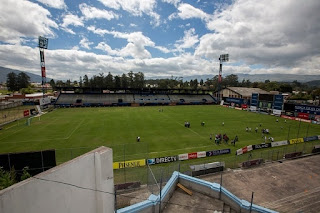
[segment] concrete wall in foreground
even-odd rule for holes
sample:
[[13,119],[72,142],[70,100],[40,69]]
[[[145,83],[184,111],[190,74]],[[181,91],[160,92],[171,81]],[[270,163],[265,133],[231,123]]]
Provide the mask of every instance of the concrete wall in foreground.
[[101,147],[72,160],[46,171],[26,180],[0,191],[0,213],[55,213],[59,212],[70,213],[88,212],[93,213],[108,213],[114,212],[114,185],[112,161],[112,148]]

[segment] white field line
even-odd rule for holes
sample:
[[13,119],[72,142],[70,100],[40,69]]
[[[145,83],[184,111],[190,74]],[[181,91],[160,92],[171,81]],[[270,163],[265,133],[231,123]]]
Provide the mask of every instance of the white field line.
[[[44,141],[57,140],[66,140],[70,138],[73,134],[80,126],[84,121],[83,119],[76,127],[67,137],[59,138],[46,139],[34,140],[19,141],[17,142],[0,142],[0,146],[2,144],[16,144],[23,143],[40,142]],[[9,135],[5,137],[8,137],[12,135],[12,134]],[[17,131],[23,130],[21,129]],[[23,129],[26,128],[25,126]],[[13,134],[16,133],[15,131]]]

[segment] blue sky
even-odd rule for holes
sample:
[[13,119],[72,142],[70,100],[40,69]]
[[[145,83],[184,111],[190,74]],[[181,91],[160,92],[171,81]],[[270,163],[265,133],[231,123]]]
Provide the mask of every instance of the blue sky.
[[40,35],[49,38],[49,48],[45,52],[47,76],[51,78],[64,80],[68,79],[75,80],[86,74],[90,76],[110,72],[114,75],[131,72],[143,72],[147,78],[164,77],[178,77],[200,75],[217,75],[219,67],[218,59],[220,54],[230,53],[230,62],[224,64],[223,75],[240,73],[253,74],[279,73],[286,74],[310,74],[319,75],[320,49],[320,0],[306,0],[302,2],[298,0],[177,0],[96,0],[82,1],[60,0],[2,0],[0,4],[0,66],[32,72],[40,75],[39,50],[37,46],[37,39]]

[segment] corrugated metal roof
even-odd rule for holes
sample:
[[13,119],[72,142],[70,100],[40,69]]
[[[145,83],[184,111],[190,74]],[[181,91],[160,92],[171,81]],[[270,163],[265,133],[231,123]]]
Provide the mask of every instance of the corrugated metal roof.
[[259,88],[254,88],[238,87],[226,87],[229,89],[245,97],[249,97],[253,94],[251,93],[267,94],[271,94],[271,93],[266,91]]

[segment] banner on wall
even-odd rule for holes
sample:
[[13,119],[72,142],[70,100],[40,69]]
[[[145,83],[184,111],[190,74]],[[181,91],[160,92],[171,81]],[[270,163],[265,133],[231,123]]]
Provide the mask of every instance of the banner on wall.
[[135,167],[139,167],[147,165],[146,164],[146,160],[144,159],[142,159],[140,160],[125,161],[119,162],[114,162],[113,165],[113,169],[132,168]]
[[302,138],[298,138],[294,139],[290,139],[289,142],[290,144],[303,143],[304,141],[304,139]]
[[30,111],[29,110],[25,110],[23,111],[24,117],[26,117],[30,115]]
[[271,143],[264,143],[260,144],[252,145],[253,146],[253,150],[265,148],[267,148],[271,147]]
[[275,147],[279,146],[288,145],[288,141],[278,141],[276,142],[271,142],[271,147]]
[[193,159],[197,158],[197,152],[193,152],[195,153],[188,153],[188,159]]
[[231,149],[221,149],[223,150],[219,150],[207,151],[206,154],[207,157],[219,155],[223,154],[227,154],[231,153]]
[[197,158],[201,158],[206,157],[206,152],[204,151],[200,152],[197,152]]
[[304,142],[312,141],[317,140],[318,140],[318,136],[311,136],[303,138]]
[[178,155],[178,160],[188,160],[188,154],[186,153],[184,154],[182,154]]

